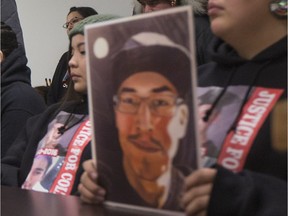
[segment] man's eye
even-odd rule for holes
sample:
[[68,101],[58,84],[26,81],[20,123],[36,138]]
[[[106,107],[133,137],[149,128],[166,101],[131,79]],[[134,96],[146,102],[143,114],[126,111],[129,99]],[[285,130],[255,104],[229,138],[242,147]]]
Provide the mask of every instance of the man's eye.
[[134,105],[135,104],[137,104],[137,101],[133,98],[122,98],[121,101],[122,103]]
[[81,56],[82,55],[86,55],[86,51],[80,51]]
[[153,100],[151,104],[153,107],[168,106],[170,105],[169,101],[158,99],[157,100]]
[[36,171],[36,174],[39,175],[43,173],[43,171]]
[[43,173],[43,171],[41,170],[37,170],[39,169],[35,170],[31,173],[35,176],[35,175],[39,175]]

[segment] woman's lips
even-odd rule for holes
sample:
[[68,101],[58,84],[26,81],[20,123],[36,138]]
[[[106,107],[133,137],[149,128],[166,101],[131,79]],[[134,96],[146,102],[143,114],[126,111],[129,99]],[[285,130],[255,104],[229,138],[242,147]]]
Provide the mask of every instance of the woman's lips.
[[76,80],[81,77],[75,74],[71,74],[70,77],[72,80]]
[[208,15],[210,16],[214,16],[219,14],[219,12],[223,10],[223,7],[220,6],[213,3],[210,3],[208,6]]

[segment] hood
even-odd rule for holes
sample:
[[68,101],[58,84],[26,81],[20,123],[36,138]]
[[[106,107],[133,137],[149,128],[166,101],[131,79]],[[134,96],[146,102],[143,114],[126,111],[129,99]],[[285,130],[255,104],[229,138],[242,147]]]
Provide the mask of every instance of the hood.
[[[193,11],[195,15],[200,15],[207,14],[207,6],[208,0],[180,0],[180,4],[181,6],[186,5],[191,5],[193,7]],[[142,9],[142,5],[136,0],[133,0],[133,14],[141,14]]]
[[[220,39],[219,38],[215,38],[212,43],[212,48],[210,51],[212,60],[223,65],[235,65],[240,64],[247,61],[247,60],[239,56],[235,50],[229,45]],[[265,62],[268,60],[276,59],[283,55],[283,54],[287,52],[287,36],[286,36],[280,40],[276,43],[267,48],[263,51],[258,54],[252,59],[249,61],[256,62]]]
[[9,85],[14,82],[18,81],[19,82],[23,82],[28,84],[31,85],[31,81],[30,77],[31,73],[30,68],[26,65],[28,61],[27,60],[23,46],[19,45],[18,44],[18,48],[17,48],[11,52],[9,56],[2,61],[1,66],[1,86],[2,88]]
[[238,119],[242,112],[242,110],[248,99],[250,95],[250,93],[261,73],[271,62],[279,59],[286,55],[287,59],[287,36],[286,36],[280,40],[256,55],[253,59],[249,60],[244,59],[239,56],[233,48],[221,40],[217,38],[213,41],[213,47],[211,55],[212,60],[223,66],[227,66],[227,68],[232,68],[228,77],[225,85],[220,94],[216,98],[211,107],[206,113],[205,117],[202,119],[207,122],[211,114],[216,105],[220,100],[226,92],[227,89],[235,73],[237,73],[237,65],[241,64],[245,64],[247,62],[253,62],[259,65],[251,74],[251,80],[249,80],[249,87],[246,92],[238,113],[231,126],[228,132],[236,129]]

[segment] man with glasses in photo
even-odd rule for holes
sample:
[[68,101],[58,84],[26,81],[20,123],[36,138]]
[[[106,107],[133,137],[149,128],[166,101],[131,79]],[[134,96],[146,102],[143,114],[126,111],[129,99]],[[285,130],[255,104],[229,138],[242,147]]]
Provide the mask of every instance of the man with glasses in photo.
[[[190,60],[188,52],[184,47],[176,44],[166,36],[158,33],[144,32],[133,36],[128,40],[120,51],[116,54],[114,62],[113,79],[115,79],[114,88],[115,94],[113,98],[114,104],[115,116],[120,145],[123,152],[123,166],[128,182],[140,197],[146,202],[148,206],[173,210],[181,210],[178,201],[182,190],[184,175],[181,171],[173,166],[173,160],[181,144],[181,140],[185,137],[189,120],[189,108],[186,99],[191,84],[190,67]],[[162,58],[157,58],[157,56],[165,56]]]

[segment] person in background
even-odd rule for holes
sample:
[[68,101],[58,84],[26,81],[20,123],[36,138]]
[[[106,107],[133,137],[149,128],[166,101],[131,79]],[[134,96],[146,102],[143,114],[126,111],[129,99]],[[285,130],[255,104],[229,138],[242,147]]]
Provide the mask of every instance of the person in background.
[[[29,119],[25,127],[21,132],[5,156],[1,161],[1,184],[4,185],[26,188],[25,182],[33,171],[31,167],[40,154],[51,158],[52,163],[47,173],[41,177],[40,183],[33,190],[45,191],[52,193],[66,195],[76,195],[80,177],[83,171],[81,164],[85,160],[91,159],[91,148],[90,144],[91,138],[91,125],[89,121],[87,95],[86,68],[86,59],[84,35],[84,25],[118,18],[118,16],[112,15],[93,15],[79,22],[69,33],[70,44],[69,49],[69,73],[71,77],[69,87],[63,102],[52,105],[43,113]],[[45,146],[46,134],[52,130],[56,119],[61,117],[62,124],[58,126],[58,139],[64,142],[64,138],[67,143],[67,151],[64,155],[55,146]],[[66,185],[61,184],[63,175],[65,178]]]
[[46,107],[45,103],[41,96],[31,87],[30,73],[31,74],[30,68],[27,65],[27,59],[22,45],[18,43],[15,33],[10,26],[3,22],[1,22],[1,48],[0,52],[1,72],[1,158],[5,155],[7,151],[14,141],[18,132],[24,127],[27,120],[29,118],[44,111]]
[[[49,89],[47,95],[47,105],[50,105],[58,102],[62,99],[64,95],[67,90],[69,81],[69,75],[67,71],[68,69],[68,51],[61,56],[53,76],[51,86],[50,84]],[[67,15],[66,19],[66,23],[63,24],[63,28],[65,28],[67,32],[67,36],[69,33],[72,29],[75,24],[80,21],[89,16],[98,14],[96,10],[90,7],[71,7]]]
[[15,0],[2,0],[1,3],[1,21],[5,23],[6,25],[10,26],[15,33],[17,38],[18,44],[20,44],[23,48],[25,54],[25,48],[24,43],[22,30],[21,25],[18,14],[18,10],[17,5]]
[[[234,215],[243,216],[269,216],[273,215],[282,216],[287,215],[287,139],[287,130],[281,133],[281,140],[276,140],[274,131],[275,123],[275,114],[278,120],[281,113],[284,119],[287,113],[287,0],[256,0],[247,2],[242,0],[209,0],[208,11],[211,21],[211,28],[213,32],[219,39],[215,41],[214,47],[213,62],[199,67],[198,78],[198,92],[200,88],[219,87],[223,90],[214,97],[214,101],[202,120],[208,122],[226,94],[230,91],[241,94],[242,101],[234,111],[232,116],[230,112],[222,114],[224,119],[233,120],[230,124],[224,124],[225,131],[210,137],[212,141],[220,136],[223,136],[221,150],[216,163],[210,167],[201,168],[193,172],[185,179],[185,192],[182,197],[181,201],[187,215],[200,216],[213,216],[217,215],[226,216]],[[101,203],[105,198],[106,190],[97,184],[97,166],[91,161],[87,161],[83,163],[84,171],[79,185],[80,199],[87,203]],[[280,102],[285,104],[281,112],[275,110]],[[287,125],[287,118],[282,121],[281,125]],[[283,145],[283,140],[286,140],[286,144]]]
[[213,104],[204,117],[204,121],[208,122],[224,97],[231,92],[237,93],[242,98],[242,102],[235,108],[233,113],[227,112],[222,114],[222,119],[233,120],[228,124],[223,126],[224,132],[212,135],[209,139],[213,141],[223,135],[220,146],[221,150],[218,156],[216,168],[202,168],[187,177],[185,185],[186,191],[182,199],[182,203],[188,215],[213,215],[266,216],[274,215],[281,216],[287,215],[287,146],[281,149],[274,147],[280,144],[273,142],[273,114],[279,101],[287,100],[287,0],[255,0],[247,2],[242,0],[209,0],[208,9],[212,31],[219,38],[213,45],[213,62],[199,67],[198,78],[199,88],[219,87],[223,90],[215,97]]
[[156,11],[174,7],[186,5],[190,5],[193,7],[194,19],[195,31],[195,35],[196,55],[197,65],[201,65],[207,63],[211,61],[211,59],[209,51],[211,42],[214,37],[210,29],[209,18],[207,14],[207,0],[133,0],[134,6],[133,15],[138,14]]

